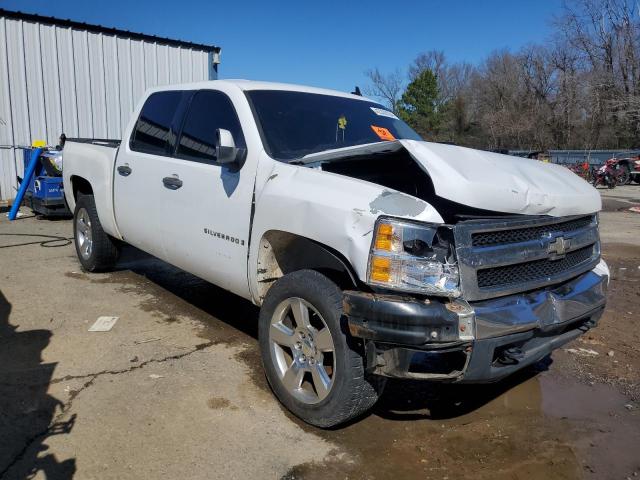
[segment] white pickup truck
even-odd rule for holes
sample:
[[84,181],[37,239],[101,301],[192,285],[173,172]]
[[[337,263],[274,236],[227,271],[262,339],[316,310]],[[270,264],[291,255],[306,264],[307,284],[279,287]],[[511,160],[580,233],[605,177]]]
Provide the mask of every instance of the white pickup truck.
[[547,356],[550,352],[596,325],[604,309],[609,270],[601,259],[598,227],[599,193],[565,167],[423,140],[384,106],[359,96],[315,88],[262,82],[222,80],[151,89],[145,94],[132,117],[123,140],[68,139],[64,151],[65,196],[74,214],[74,235],[78,258],[86,271],[103,271],[115,265],[123,241],[259,305],[259,340],[265,373],[276,396],[291,412],[310,424],[326,428],[347,421],[371,408],[385,387],[385,377],[476,383],[496,381]]

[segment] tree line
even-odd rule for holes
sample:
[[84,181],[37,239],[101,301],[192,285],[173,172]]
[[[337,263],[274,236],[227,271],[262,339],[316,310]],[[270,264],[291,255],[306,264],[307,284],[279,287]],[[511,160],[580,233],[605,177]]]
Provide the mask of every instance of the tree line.
[[370,82],[364,92],[383,101],[426,139],[488,149],[523,149],[527,150],[629,148],[640,148],[640,2],[636,0],[568,0],[563,4],[561,14],[552,20],[549,39],[545,44],[533,44],[514,52],[508,50],[494,51],[477,65],[464,62],[449,62],[442,51],[427,51],[417,56],[405,71],[381,72],[377,67],[365,72]]

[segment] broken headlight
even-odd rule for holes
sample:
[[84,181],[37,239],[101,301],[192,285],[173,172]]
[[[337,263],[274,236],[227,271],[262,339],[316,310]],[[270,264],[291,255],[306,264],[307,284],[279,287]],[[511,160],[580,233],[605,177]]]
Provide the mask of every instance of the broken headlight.
[[455,254],[452,229],[446,226],[422,224],[382,217],[377,220],[368,265],[368,284],[415,293],[455,297],[460,296],[459,275]]

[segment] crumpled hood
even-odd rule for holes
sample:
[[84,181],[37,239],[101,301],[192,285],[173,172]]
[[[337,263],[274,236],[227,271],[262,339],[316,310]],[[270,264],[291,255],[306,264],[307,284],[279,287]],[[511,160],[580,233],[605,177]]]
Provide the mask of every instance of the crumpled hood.
[[431,178],[437,195],[448,200],[476,208],[493,211],[518,214],[561,216],[595,213],[601,209],[601,199],[599,193],[588,183],[565,167],[559,165],[456,146],[411,140],[401,140],[400,142]]

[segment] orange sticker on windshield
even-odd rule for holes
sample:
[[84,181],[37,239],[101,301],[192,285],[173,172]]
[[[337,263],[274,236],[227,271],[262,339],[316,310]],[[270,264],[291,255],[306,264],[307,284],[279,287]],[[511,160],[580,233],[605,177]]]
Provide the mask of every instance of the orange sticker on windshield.
[[376,133],[381,140],[390,141],[396,140],[392,133],[387,129],[383,127],[379,127],[377,126],[371,125],[372,130]]

